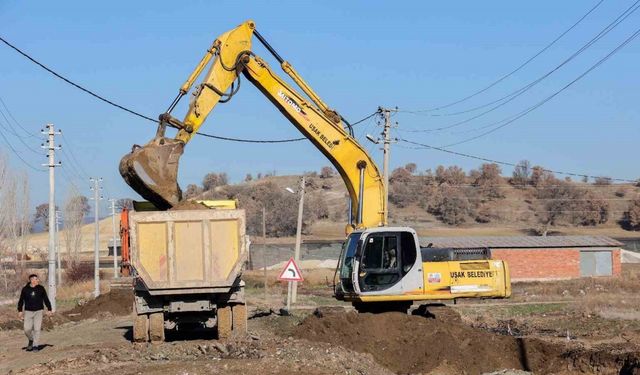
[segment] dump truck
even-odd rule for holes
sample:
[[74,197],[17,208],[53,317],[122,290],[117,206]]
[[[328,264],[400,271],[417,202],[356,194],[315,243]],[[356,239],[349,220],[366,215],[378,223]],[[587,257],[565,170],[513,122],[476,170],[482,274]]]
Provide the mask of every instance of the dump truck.
[[202,205],[203,209],[160,211],[128,211],[129,269],[133,276],[134,290],[134,311],[133,340],[137,342],[160,342],[165,340],[165,331],[197,327],[217,332],[217,338],[226,338],[234,334],[247,333],[247,314],[244,290],[244,283],[241,279],[242,272],[248,253],[248,238],[245,233],[245,210],[223,208],[209,209]]

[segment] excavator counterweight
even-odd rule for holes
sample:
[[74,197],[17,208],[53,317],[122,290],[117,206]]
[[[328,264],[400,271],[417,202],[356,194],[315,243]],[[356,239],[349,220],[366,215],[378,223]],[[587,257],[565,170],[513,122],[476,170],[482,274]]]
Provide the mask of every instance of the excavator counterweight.
[[142,147],[135,145],[130,153],[122,158],[119,167],[120,173],[127,183],[132,188],[145,199],[152,203],[159,209],[163,210],[168,209],[177,204],[182,198],[182,193],[177,181],[179,160],[184,150],[184,142],[178,140],[162,137],[157,137]]

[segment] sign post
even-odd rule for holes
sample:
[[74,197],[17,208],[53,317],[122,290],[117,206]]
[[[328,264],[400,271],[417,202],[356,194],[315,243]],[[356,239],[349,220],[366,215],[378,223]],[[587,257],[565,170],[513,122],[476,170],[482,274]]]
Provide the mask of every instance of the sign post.
[[295,262],[293,257],[289,259],[279,276],[278,280],[288,282],[288,287],[286,307],[286,311],[289,312],[291,307],[292,289],[292,282],[299,282],[303,281],[302,275],[298,267]]

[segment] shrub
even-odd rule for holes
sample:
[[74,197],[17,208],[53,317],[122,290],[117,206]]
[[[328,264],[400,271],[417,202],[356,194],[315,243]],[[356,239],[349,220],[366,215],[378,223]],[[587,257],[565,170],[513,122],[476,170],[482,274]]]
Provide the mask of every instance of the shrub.
[[473,184],[478,187],[478,191],[480,195],[491,199],[496,198],[504,198],[504,193],[501,187],[504,180],[501,176],[501,169],[496,163],[486,163],[481,165],[479,175],[476,179]]
[[612,181],[613,180],[609,177],[601,176],[597,177],[596,177],[594,181],[594,185],[602,186],[606,186],[611,185]]
[[630,229],[635,230],[640,230],[640,198],[635,198],[637,199],[632,200],[624,214],[624,220]]
[[465,195],[458,189],[446,189],[442,194],[440,201],[436,203],[435,209],[435,213],[437,213],[443,222],[450,225],[458,225],[468,221],[471,217],[475,216],[474,209],[473,207]]
[[183,194],[184,198],[187,199],[194,198],[200,194],[202,193],[202,189],[197,186],[198,185],[193,184],[189,184]]
[[94,266],[92,263],[75,261],[69,263],[65,271],[66,279],[72,282],[78,282],[88,280],[94,278]]
[[323,166],[320,172],[320,178],[322,178],[324,179],[333,177],[334,173],[334,169],[333,168],[329,166],[325,166],[324,168]]
[[435,176],[436,182],[440,184],[446,184],[454,186],[459,185],[465,184],[466,180],[466,175],[464,171],[460,167],[456,166],[449,166],[447,169],[442,166],[438,166],[436,169]]

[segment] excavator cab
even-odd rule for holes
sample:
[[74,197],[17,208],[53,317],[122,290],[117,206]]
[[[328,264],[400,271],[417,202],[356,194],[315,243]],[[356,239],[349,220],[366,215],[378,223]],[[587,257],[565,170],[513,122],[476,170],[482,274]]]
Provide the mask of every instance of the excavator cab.
[[415,289],[408,284],[415,284],[416,280],[412,277],[406,278],[414,267],[417,260],[416,240],[412,231],[401,228],[376,228],[375,230],[361,231],[354,232],[349,235],[343,246],[338,266],[339,278],[339,283],[336,288],[336,296],[353,296],[361,294],[377,294],[387,292],[392,289]]
[[333,291],[337,299],[351,302],[358,311],[365,312],[394,311],[406,311],[413,302],[433,300],[454,300],[458,298],[506,298],[511,294],[509,270],[507,264],[501,260],[491,259],[491,250],[484,248],[453,249],[447,248],[420,247],[416,231],[407,227],[379,227],[354,231],[347,238],[341,252],[336,272],[338,279]]
[[130,186],[145,199],[153,203],[158,209],[165,210],[175,206],[182,198],[182,192],[177,181],[179,160],[184,150],[184,142],[158,135],[144,146],[134,145],[131,152],[122,158],[119,167],[120,173],[126,182]]

